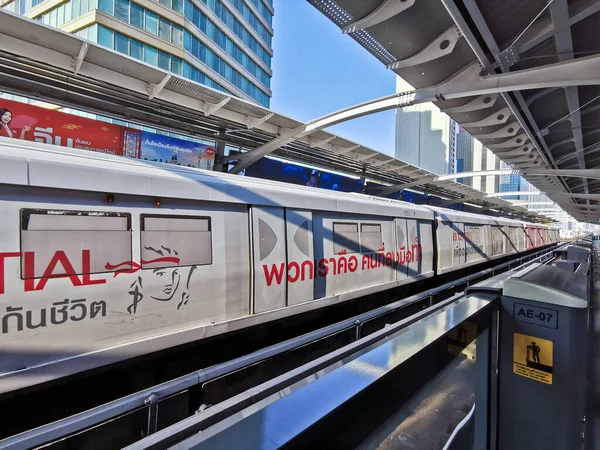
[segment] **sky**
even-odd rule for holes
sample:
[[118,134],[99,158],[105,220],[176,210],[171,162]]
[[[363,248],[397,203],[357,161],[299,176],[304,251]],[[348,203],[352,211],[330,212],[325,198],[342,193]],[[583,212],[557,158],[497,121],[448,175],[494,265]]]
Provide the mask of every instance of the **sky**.
[[[273,21],[274,33],[273,46],[274,56],[272,61],[273,73],[271,110],[300,121],[307,121],[364,101],[395,93],[395,74],[350,37],[342,34],[339,28],[305,0],[274,0],[275,15]],[[385,154],[394,155],[394,124],[395,112],[391,110],[337,125],[326,130]]]

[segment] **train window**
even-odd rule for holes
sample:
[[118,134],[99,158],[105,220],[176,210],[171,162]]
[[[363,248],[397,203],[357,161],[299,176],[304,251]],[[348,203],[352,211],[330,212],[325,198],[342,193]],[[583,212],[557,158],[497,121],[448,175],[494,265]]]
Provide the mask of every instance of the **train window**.
[[268,223],[263,220],[259,218],[258,221],[259,243],[259,248],[260,260],[262,261],[268,257],[271,253],[275,247],[277,243],[277,236],[275,232]]
[[339,255],[339,254],[356,253],[360,252],[358,225],[357,223],[333,223],[333,238],[334,254]]
[[361,224],[361,253],[373,252],[377,252],[382,246],[382,233],[380,224]]
[[178,266],[207,265],[212,264],[212,242],[211,221],[210,217],[151,215],[141,215],[141,263],[143,269],[149,268],[153,269]]
[[26,279],[104,273],[130,269],[132,260],[131,229],[131,215],[123,213],[115,213],[80,211],[34,210],[21,210],[21,252],[27,255],[31,255],[31,259],[25,258],[21,270],[22,279]]

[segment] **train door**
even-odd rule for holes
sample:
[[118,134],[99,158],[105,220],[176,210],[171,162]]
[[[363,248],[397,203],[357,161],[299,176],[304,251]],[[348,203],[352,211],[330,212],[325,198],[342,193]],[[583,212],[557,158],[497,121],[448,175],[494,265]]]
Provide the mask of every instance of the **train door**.
[[491,256],[496,257],[503,255],[506,252],[505,247],[505,231],[502,226],[491,226],[491,232],[492,236],[491,237],[492,247]]
[[[396,236],[396,249],[395,251],[400,253],[405,252],[410,245],[408,241],[407,228],[407,219],[394,219],[395,232]],[[397,265],[396,276],[396,280],[401,280],[407,278],[409,269],[408,264],[401,264],[399,260]]]
[[303,210],[286,209],[285,215],[286,225],[287,265],[288,270],[287,285],[287,304],[291,305],[313,300],[314,296],[314,275],[315,271],[314,264],[313,227],[312,212]]
[[519,229],[515,227],[508,227],[507,253],[514,253],[519,251]]
[[449,223],[449,225],[452,229],[452,239],[453,243],[452,256],[452,267],[456,268],[462,266],[466,263],[466,244],[465,225],[462,223]]
[[407,220],[406,227],[407,225],[408,240],[406,246],[411,255],[410,261],[408,265],[408,276],[413,276],[425,274],[433,270],[433,254],[432,229],[431,222],[422,220]]
[[258,313],[286,306],[287,276],[285,226],[284,209],[277,207],[251,207],[254,284],[253,312]]
[[535,237],[534,233],[535,231],[533,227],[526,226],[525,229],[525,250],[530,250],[534,248],[535,248]]
[[484,228],[488,226],[480,225],[464,225],[464,236],[466,236],[466,262],[470,263],[486,259],[486,249]]

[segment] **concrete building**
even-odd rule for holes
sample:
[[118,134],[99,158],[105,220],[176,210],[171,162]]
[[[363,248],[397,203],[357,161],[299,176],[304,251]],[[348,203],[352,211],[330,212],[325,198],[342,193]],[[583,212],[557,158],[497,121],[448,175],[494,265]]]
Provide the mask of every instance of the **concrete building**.
[[[395,157],[408,163],[437,174],[453,173],[455,169],[456,145],[455,122],[432,103],[427,103],[396,109],[396,146]],[[397,76],[396,91],[401,92],[414,89],[407,83]]]
[[271,95],[272,22],[274,11],[271,0],[135,0],[75,0],[59,1],[51,0],[10,0],[0,3],[6,9],[72,33],[163,69],[225,92],[269,107]]

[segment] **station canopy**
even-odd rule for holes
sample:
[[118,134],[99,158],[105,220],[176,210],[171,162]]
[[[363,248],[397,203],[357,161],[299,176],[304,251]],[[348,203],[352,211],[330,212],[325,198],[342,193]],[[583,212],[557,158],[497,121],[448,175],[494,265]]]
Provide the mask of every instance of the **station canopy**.
[[[249,151],[232,158],[235,173],[267,153],[287,159],[364,177],[386,185],[407,187],[444,198],[450,204],[465,200],[489,210],[531,221],[548,221],[544,217],[500,198],[489,198],[483,193],[451,180],[439,180],[436,175],[313,126],[276,113],[256,104],[218,91],[116,52],[71,34],[0,9],[0,90],[55,104],[190,135],[223,141]],[[376,2],[362,0],[348,3],[363,5],[361,10],[352,12],[358,17],[368,13],[367,4],[374,8]],[[431,83],[443,78],[441,73],[427,78]],[[462,48],[463,58],[472,57],[467,48]],[[444,64],[434,63],[438,70],[444,70]],[[577,185],[564,187],[576,191]]]
[[[600,69],[597,63],[600,50],[600,1],[590,0],[307,0],[385,65],[414,87],[417,91],[436,90],[434,103],[476,138],[579,221],[596,223],[600,218],[600,87]],[[462,83],[462,96],[446,95],[445,92],[456,93]],[[497,89],[492,88],[485,80],[494,80]]]

